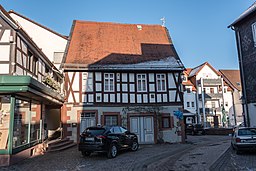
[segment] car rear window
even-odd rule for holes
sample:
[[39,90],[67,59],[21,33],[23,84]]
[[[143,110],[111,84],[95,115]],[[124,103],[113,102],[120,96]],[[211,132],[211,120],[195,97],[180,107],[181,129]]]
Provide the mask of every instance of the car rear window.
[[87,128],[84,132],[88,134],[95,135],[102,135],[105,131],[105,129],[103,128]]
[[238,134],[239,136],[248,135],[256,135],[256,129],[240,129],[239,131],[238,129]]

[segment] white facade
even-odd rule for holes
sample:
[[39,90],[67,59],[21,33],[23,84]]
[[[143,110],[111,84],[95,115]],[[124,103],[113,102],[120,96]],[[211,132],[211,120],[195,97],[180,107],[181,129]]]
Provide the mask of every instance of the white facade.
[[29,35],[33,40],[49,59],[49,60],[55,64],[56,68],[60,69],[59,68],[61,62],[64,54],[67,42],[67,39],[52,31],[32,22],[32,21],[20,16],[15,13],[10,13],[11,17],[18,22],[21,26]]

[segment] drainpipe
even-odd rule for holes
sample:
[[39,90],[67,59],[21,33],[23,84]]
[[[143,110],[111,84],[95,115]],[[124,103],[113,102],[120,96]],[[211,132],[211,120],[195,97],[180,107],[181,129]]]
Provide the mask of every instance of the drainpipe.
[[15,50],[16,44],[16,33],[15,31],[11,31],[11,34],[9,38],[10,46],[10,66],[9,73],[12,75],[14,75],[15,71],[15,58],[16,54]]

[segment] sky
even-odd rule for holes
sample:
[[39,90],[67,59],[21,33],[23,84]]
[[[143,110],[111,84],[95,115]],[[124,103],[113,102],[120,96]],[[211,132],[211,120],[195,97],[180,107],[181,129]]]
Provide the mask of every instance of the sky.
[[179,56],[183,64],[188,68],[193,68],[205,62],[209,62],[215,69],[239,69],[236,45],[235,35],[234,31],[226,27],[230,24],[243,12],[256,1],[254,0],[0,0],[0,4],[8,11],[13,10],[63,35],[69,35],[73,20],[80,20],[106,22],[112,22],[134,24],[162,24],[161,18],[165,17],[165,25],[169,31],[174,45]]

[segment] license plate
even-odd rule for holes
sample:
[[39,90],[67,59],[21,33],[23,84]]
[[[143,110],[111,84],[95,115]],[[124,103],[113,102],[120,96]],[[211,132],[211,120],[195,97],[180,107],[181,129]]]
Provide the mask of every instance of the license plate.
[[94,141],[94,137],[87,137],[86,140],[89,141]]

